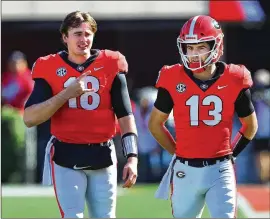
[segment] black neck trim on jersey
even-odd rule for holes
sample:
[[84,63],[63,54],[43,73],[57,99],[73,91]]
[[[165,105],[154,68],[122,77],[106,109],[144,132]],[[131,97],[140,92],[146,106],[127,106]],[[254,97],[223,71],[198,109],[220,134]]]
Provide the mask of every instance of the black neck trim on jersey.
[[68,59],[68,53],[65,51],[61,51],[58,53],[59,55],[63,60],[65,62],[77,71],[81,73],[87,68],[88,68],[91,63],[93,63],[100,53],[100,50],[95,49],[91,49],[91,56],[82,64],[77,64],[73,62]]
[[213,77],[205,81],[203,81],[195,77],[194,78],[193,72],[185,67],[184,68],[184,69],[187,74],[197,85],[202,91],[205,91],[209,89],[219,78],[224,72],[225,68],[225,63],[220,61],[216,63],[216,69]]

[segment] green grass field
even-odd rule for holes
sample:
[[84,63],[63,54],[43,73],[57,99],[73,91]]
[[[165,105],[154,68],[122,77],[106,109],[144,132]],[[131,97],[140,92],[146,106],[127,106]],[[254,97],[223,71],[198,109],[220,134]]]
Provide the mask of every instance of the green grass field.
[[[154,199],[154,195],[157,185],[136,185],[133,189],[121,191],[121,195],[118,197],[117,210],[117,217],[120,218],[172,218],[171,212],[170,201]],[[56,201],[54,197],[2,197],[2,218],[59,218],[60,216]],[[204,218],[210,218],[206,208],[203,215]],[[238,217],[243,218],[246,216],[238,210]]]

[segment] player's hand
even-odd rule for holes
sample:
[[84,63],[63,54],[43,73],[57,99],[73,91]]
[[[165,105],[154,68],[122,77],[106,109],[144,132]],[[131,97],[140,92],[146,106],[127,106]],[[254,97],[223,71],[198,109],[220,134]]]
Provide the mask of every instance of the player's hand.
[[136,157],[129,157],[127,163],[124,167],[123,172],[123,180],[126,180],[123,186],[123,188],[129,188],[133,186],[136,182],[137,178],[137,170],[138,158]]
[[93,89],[89,89],[87,88],[85,83],[84,82],[84,78],[90,74],[91,74],[91,71],[88,71],[79,76],[79,77],[66,87],[65,92],[65,97],[68,99],[80,96],[81,95],[86,92],[92,92],[95,90]]

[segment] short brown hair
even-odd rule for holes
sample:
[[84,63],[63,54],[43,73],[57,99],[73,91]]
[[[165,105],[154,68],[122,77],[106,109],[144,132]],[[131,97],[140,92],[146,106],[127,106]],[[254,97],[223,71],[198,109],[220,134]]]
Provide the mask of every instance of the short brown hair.
[[90,26],[93,33],[96,33],[97,29],[97,24],[93,17],[88,13],[83,12],[79,11],[75,11],[68,14],[63,21],[60,27],[60,33],[63,34],[67,35],[70,28],[74,28],[78,27],[83,23],[89,23]]

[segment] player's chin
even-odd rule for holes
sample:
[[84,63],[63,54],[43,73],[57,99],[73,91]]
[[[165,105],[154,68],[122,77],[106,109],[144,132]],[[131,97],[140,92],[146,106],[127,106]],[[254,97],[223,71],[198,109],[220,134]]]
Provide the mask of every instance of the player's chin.
[[87,49],[81,50],[77,50],[77,55],[82,55],[82,56],[86,55],[90,53],[90,49],[88,47]]

